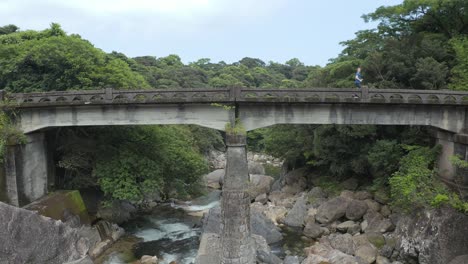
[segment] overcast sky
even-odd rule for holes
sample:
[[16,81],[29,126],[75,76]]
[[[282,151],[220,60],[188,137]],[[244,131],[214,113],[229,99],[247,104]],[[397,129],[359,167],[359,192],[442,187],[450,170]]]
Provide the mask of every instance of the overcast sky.
[[89,40],[97,47],[107,52],[116,51],[121,52],[131,57],[149,55],[159,57],[177,53],[185,63],[202,58],[210,58],[215,62],[222,60],[229,62],[237,61],[244,57],[253,57],[268,61],[284,62],[295,57],[309,65],[325,65],[329,59],[337,56],[342,49],[338,42],[354,38],[355,31],[375,27],[375,24],[367,24],[360,18],[362,14],[373,12],[378,6],[399,4],[404,0],[324,0],[320,1],[314,0],[0,0],[0,20],[3,25],[12,24],[19,26],[22,30],[31,29],[41,30],[47,28],[53,22],[59,23],[67,33],[76,33]]

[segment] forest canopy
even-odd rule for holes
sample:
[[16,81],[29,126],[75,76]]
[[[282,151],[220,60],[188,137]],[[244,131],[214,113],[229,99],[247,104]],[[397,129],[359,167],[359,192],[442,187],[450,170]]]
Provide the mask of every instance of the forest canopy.
[[[324,66],[306,65],[296,57],[284,62],[263,61],[257,58],[245,57],[234,63],[213,62],[207,57],[185,64],[178,55],[173,54],[165,57],[145,56],[130,58],[119,52],[106,53],[78,35],[66,33],[59,24],[54,23],[43,31],[21,30],[15,25],[0,26],[0,88],[10,92],[59,91],[112,87],[118,89],[226,87],[236,86],[262,88],[312,88],[317,87],[352,88],[356,67],[362,66],[365,86],[382,89],[441,89],[468,90],[468,0],[406,0],[398,5],[381,7],[373,12],[362,16],[364,20],[377,22],[377,28],[357,32],[354,39],[342,41],[343,51]],[[59,163],[72,179],[91,176],[89,181],[72,181],[99,187],[113,199],[142,200],[146,194],[146,185],[167,194],[177,190],[185,194],[194,189],[201,174],[207,172],[207,167],[200,155],[214,147],[223,147],[222,138],[219,132],[197,127],[128,127],[124,128],[66,128],[58,133],[65,144],[58,150],[61,158]],[[412,160],[430,152],[432,156],[417,164],[432,173],[435,151],[425,128],[326,125],[322,126],[280,126],[253,131],[248,134],[250,150],[263,151],[286,160],[293,166],[304,165],[322,169],[325,174],[337,177],[361,176],[372,179],[380,189],[393,184],[397,186],[411,169]],[[91,140],[93,149],[79,143],[84,139]],[[113,146],[109,154],[102,146]],[[170,181],[171,177],[180,177],[178,182]],[[391,180],[393,174],[401,181]]]

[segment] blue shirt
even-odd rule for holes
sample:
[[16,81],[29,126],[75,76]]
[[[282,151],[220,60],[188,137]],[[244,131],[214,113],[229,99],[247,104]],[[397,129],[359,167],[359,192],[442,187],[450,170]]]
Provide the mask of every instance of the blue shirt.
[[355,76],[355,82],[356,84],[360,84],[361,83],[360,79],[361,81],[362,77],[360,73],[361,72],[357,72]]

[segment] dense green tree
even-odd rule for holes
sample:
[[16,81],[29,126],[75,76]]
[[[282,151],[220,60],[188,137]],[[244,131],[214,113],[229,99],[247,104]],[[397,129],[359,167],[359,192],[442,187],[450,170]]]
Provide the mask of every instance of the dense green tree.
[[452,77],[452,81],[449,87],[456,90],[468,90],[468,36],[463,37],[457,38],[452,39],[450,42],[455,52],[456,56],[456,65],[451,69]]
[[51,28],[40,32],[19,32],[0,36],[0,42],[5,44],[0,46],[0,86],[9,91],[16,92],[44,91],[82,89],[92,89],[110,86],[117,88],[148,87],[147,83],[142,76],[133,72],[127,63],[118,58],[107,57],[105,53],[95,48],[88,42],[75,35],[67,36],[57,24],[52,24]]
[[15,26],[17,25],[10,24],[8,25],[6,25],[2,27],[0,27],[0,35],[4,35],[13,33],[19,30],[19,27]]

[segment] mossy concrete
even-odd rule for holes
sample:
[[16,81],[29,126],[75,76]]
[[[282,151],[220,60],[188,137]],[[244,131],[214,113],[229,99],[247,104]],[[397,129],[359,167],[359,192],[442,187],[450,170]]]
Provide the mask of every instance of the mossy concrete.
[[60,220],[65,221],[67,216],[70,213],[79,217],[82,224],[90,224],[90,219],[87,210],[80,193],[78,190],[72,190],[70,191],[59,191],[51,193],[44,197],[24,207],[26,209],[36,211],[40,214],[51,218],[56,220]]

